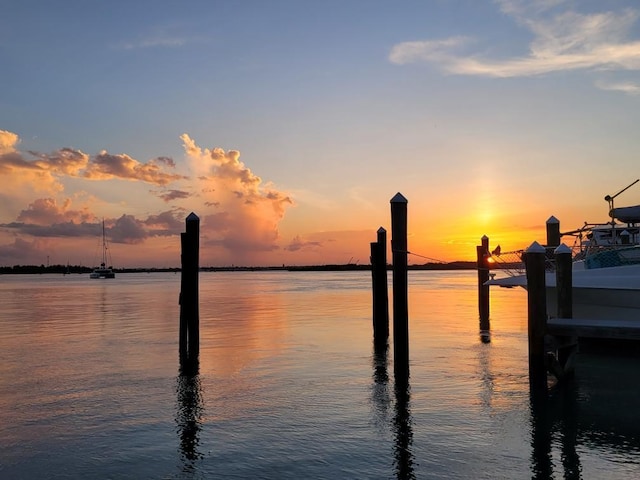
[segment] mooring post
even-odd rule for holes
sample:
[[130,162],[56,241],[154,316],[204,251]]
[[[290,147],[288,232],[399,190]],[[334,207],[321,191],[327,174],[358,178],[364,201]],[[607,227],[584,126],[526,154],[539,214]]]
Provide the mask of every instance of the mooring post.
[[525,252],[525,260],[527,284],[528,308],[528,347],[530,388],[537,393],[547,389],[546,366],[545,359],[546,355],[544,337],[546,332],[547,322],[545,266],[546,249],[534,241]]
[[556,217],[552,216],[546,221],[546,229],[547,247],[556,247],[560,245],[561,238],[560,231],[560,222]]
[[485,285],[489,278],[489,265],[488,261],[489,255],[489,239],[485,234],[481,239],[481,245],[476,247],[477,251],[478,290],[478,300],[480,324],[480,328],[481,334],[486,334],[490,329],[490,290],[489,285]]
[[407,200],[401,193],[397,193],[391,200],[392,250],[393,272],[393,333],[394,355],[394,370],[396,377],[409,377],[409,343],[408,320],[408,264],[407,219]]
[[[554,250],[556,269],[557,311],[557,316],[564,319],[573,318],[572,277],[573,266],[572,257],[572,251],[568,246],[561,244]],[[558,362],[561,369],[562,376],[572,374],[574,369],[574,362],[578,341],[576,336],[558,337]]]
[[386,343],[388,338],[389,332],[388,295],[387,277],[386,242],[386,230],[380,226],[377,232],[377,242],[371,242],[371,249],[372,279],[373,301],[373,319],[374,341],[376,345]]
[[181,361],[196,362],[199,354],[199,229],[200,219],[193,211],[186,217],[186,231],[181,234],[181,244],[182,248],[181,261],[182,265],[181,274],[180,313],[180,343],[179,348]]

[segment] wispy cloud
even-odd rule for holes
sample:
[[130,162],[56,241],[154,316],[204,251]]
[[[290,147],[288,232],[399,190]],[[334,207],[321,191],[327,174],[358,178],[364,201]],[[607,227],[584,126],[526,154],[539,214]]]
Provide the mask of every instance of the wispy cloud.
[[184,46],[187,42],[187,38],[172,36],[161,37],[159,36],[152,36],[154,37],[141,38],[120,44],[120,48],[127,50],[136,49],[147,48],[168,47],[172,48]]
[[323,243],[320,241],[312,241],[304,240],[298,235],[296,235],[288,246],[285,247],[285,250],[293,252],[304,250],[312,249],[316,249],[322,247]]
[[565,2],[554,0],[535,2],[504,0],[497,2],[502,12],[510,16],[520,25],[531,33],[532,38],[529,44],[529,52],[526,56],[506,58],[489,58],[469,49],[475,42],[469,37],[455,37],[443,39],[404,42],[394,46],[389,55],[389,61],[400,65],[404,64],[424,62],[436,65],[447,73],[491,77],[514,77],[533,76],[562,71],[583,70],[640,70],[640,40],[631,39],[631,31],[639,16],[639,12],[634,9],[584,14],[565,8]]
[[635,83],[631,82],[619,82],[611,83],[602,81],[596,83],[597,87],[603,90],[611,91],[622,92],[629,95],[640,95],[640,84]]

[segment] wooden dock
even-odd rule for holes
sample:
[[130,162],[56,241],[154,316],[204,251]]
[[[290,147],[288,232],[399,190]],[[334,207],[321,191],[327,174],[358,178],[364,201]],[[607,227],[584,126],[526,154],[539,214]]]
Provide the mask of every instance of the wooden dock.
[[640,320],[600,319],[549,318],[547,321],[547,333],[557,336],[574,336],[584,338],[619,339],[634,340],[640,340]]

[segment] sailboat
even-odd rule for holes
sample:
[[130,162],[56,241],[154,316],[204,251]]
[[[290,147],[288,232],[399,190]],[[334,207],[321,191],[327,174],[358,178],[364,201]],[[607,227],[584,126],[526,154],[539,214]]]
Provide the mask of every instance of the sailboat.
[[115,278],[115,273],[111,266],[107,267],[107,244],[106,240],[104,220],[103,219],[102,226],[102,241],[101,245],[102,253],[102,261],[99,267],[95,268],[90,274],[90,279],[111,278]]

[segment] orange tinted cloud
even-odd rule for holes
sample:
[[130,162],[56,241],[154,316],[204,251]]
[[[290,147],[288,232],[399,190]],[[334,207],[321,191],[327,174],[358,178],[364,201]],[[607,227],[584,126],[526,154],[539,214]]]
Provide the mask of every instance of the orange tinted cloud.
[[94,157],[93,161],[89,164],[84,172],[83,177],[91,179],[103,179],[118,178],[132,180],[138,180],[159,185],[166,185],[175,181],[187,178],[181,175],[169,173],[163,170],[163,166],[172,168],[176,165],[172,160],[165,157],[161,157],[146,163],[141,163],[126,154],[120,154],[116,155],[110,154],[103,150],[99,154]]
[[70,210],[71,199],[67,199],[59,206],[54,198],[42,198],[36,200],[25,210],[21,211],[16,221],[40,225],[49,225],[53,223],[59,223],[72,222],[76,223],[93,222],[97,221],[95,215],[89,211],[87,207],[83,207],[81,210]]
[[223,249],[233,262],[240,263],[255,261],[254,253],[276,250],[280,248],[278,244],[279,237],[278,226],[286,211],[293,203],[289,195],[278,190],[272,184],[263,184],[262,179],[256,175],[239,160],[240,152],[233,150],[226,152],[222,148],[202,149],[186,133],[181,136],[186,152],[191,162],[191,167],[202,203],[208,206],[212,211],[201,212],[201,227],[203,239],[202,245],[211,249],[211,255],[215,256],[215,249]]

